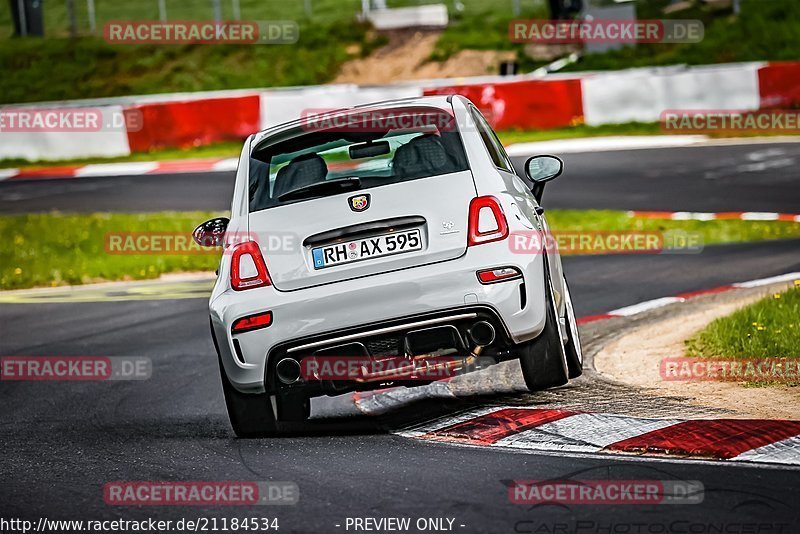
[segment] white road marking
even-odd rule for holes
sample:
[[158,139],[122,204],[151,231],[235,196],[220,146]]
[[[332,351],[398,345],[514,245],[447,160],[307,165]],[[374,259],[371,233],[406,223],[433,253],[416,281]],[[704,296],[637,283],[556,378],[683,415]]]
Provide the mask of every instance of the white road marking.
[[508,155],[518,157],[549,153],[561,154],[644,149],[678,147],[696,145],[707,141],[709,137],[702,135],[665,135],[663,136],[618,136],[569,139],[535,142],[517,143],[509,145],[506,149]]
[[236,171],[238,166],[239,158],[227,158],[217,162],[212,166],[212,170],[217,172],[230,171]]
[[779,213],[763,212],[743,212],[740,217],[742,220],[757,221],[773,221],[779,219]]
[[731,284],[737,288],[753,288],[780,282],[787,282],[796,280],[800,280],[800,272],[792,272],[794,273],[789,273],[772,277]]
[[139,175],[149,173],[158,167],[158,162],[127,162],[125,163],[93,164],[87,165],[76,170],[75,177],[103,176],[116,176]]
[[630,316],[661,307],[677,302],[681,302],[686,300],[680,297],[663,297],[656,299],[647,301],[610,311],[608,314],[615,316]]
[[706,221],[713,220],[717,218],[717,213],[690,212],[673,212],[670,217],[673,220],[697,220]]
[[6,180],[15,176],[19,174],[19,169],[15,168],[11,168],[7,169],[0,169],[0,181]]

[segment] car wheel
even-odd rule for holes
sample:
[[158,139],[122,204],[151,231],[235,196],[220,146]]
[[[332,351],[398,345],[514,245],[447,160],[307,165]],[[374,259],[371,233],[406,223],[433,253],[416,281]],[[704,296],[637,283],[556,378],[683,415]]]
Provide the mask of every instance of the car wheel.
[[237,437],[242,438],[269,437],[277,434],[277,426],[267,393],[255,394],[246,394],[237,390],[229,380],[226,373],[220,357],[215,334],[212,326],[212,337],[218,357],[222,387],[230,423]]
[[566,279],[565,278],[564,283],[565,314],[568,342],[564,345],[568,367],[568,375],[570,379],[581,376],[583,368],[583,356],[581,344],[571,296]]
[[277,426],[270,403],[269,398],[265,393],[257,394],[247,394],[239,392],[229,381],[220,360],[220,372],[224,396],[231,425],[237,437],[242,438],[271,437],[277,434]]
[[558,317],[547,261],[545,256],[545,282],[546,322],[542,333],[535,339],[521,344],[519,348],[521,369],[526,385],[530,391],[537,391],[566,384],[569,379],[565,349],[562,341],[558,323]]

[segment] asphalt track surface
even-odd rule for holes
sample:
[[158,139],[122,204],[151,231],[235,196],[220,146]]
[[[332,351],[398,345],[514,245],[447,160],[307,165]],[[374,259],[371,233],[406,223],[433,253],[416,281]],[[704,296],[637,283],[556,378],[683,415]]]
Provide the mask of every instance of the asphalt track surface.
[[[0,511],[2,517],[93,519],[125,518],[278,517],[282,532],[345,532],[346,517],[455,517],[454,532],[626,533],[693,532],[797,532],[800,527],[800,470],[617,457],[533,454],[450,446],[407,439],[388,434],[388,430],[424,416],[463,408],[466,401],[409,404],[379,418],[328,419],[309,427],[306,433],[269,440],[236,440],[228,426],[203,299],[154,301],[3,305],[0,309],[0,355],[56,355],[149,356],[153,362],[152,378],[138,382],[0,382],[0,424],[2,464]],[[800,240],[709,247],[697,255],[644,255],[564,258],[579,315],[591,315],[657,297],[800,270]],[[237,508],[113,507],[102,502],[102,484],[119,480],[204,480],[293,481],[300,487],[300,503],[294,506]],[[510,504],[503,480],[564,479],[662,479],[701,480],[707,490],[702,505],[626,506],[547,505],[530,507]],[[735,175],[726,204],[681,205],[693,197],[684,191],[672,191],[672,205],[661,198],[665,191],[656,187],[639,204],[589,205],[633,209],[667,209],[796,211],[797,171],[793,184],[787,179],[780,189],[764,188],[773,200],[754,207],[749,182]],[[582,156],[607,168],[606,177],[624,174],[629,161],[642,170],[659,166],[646,157],[670,159],[653,151]],[[597,198],[624,197],[636,189],[637,173],[631,173],[628,182],[606,182],[607,192]],[[562,195],[553,183],[544,204],[561,207],[590,207],[558,203]],[[49,198],[48,202],[64,209],[71,192]],[[209,205],[172,205],[171,209],[221,208]],[[174,187],[169,177],[156,178],[165,190]],[[93,210],[104,209],[102,197],[93,196]],[[593,177],[580,174],[574,181],[592,185]],[[129,191],[133,204],[139,201],[134,184]],[[576,205],[587,192],[578,187]],[[228,190],[218,192],[228,203]]]
[[[797,201],[800,196],[800,142],[723,146],[710,146],[602,152],[564,155],[565,174],[546,187],[544,206],[554,208],[699,211],[771,211],[795,213],[800,211]],[[65,212],[195,210],[229,210],[234,174],[233,172],[117,177],[68,178],[43,181],[0,181],[0,213],[19,213],[58,210]],[[514,158],[515,167],[520,171],[526,158]]]

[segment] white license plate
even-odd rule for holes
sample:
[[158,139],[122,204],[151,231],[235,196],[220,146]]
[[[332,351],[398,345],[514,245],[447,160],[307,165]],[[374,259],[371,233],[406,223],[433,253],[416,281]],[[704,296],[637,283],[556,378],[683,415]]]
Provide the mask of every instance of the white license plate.
[[421,233],[419,229],[410,230],[350,241],[312,249],[312,257],[315,270],[337,265],[385,256],[413,251],[422,249]]

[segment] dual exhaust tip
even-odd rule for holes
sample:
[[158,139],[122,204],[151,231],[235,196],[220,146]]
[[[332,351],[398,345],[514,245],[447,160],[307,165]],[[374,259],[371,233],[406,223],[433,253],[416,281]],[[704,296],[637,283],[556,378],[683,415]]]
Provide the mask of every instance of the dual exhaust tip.
[[[496,335],[494,327],[487,321],[482,320],[474,323],[467,331],[467,335],[472,343],[476,346],[472,351],[472,355],[477,356],[484,347],[490,345],[494,342]],[[301,367],[299,361],[290,357],[286,357],[277,362],[276,369],[276,375],[279,381],[284,384],[289,385],[293,384],[299,381],[301,377]]]

